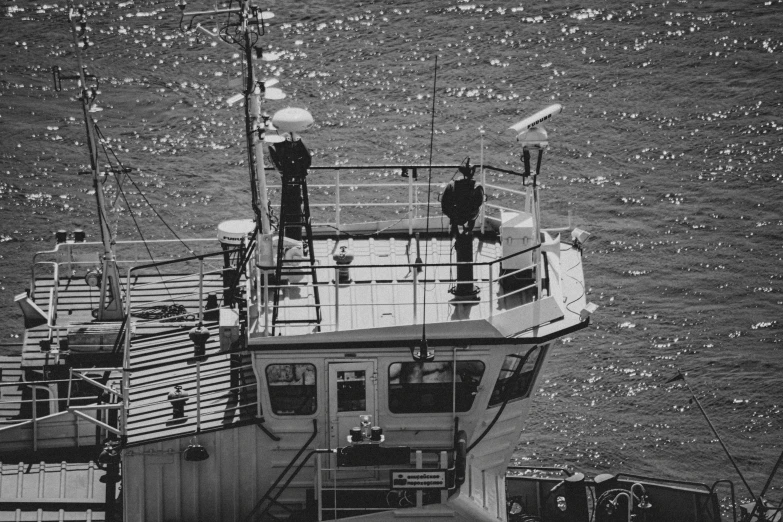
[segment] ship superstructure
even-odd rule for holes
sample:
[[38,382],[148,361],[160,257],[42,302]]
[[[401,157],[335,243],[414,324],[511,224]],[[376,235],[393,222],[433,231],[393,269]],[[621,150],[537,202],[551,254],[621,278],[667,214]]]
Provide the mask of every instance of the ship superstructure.
[[[285,108],[270,118],[261,114],[262,99],[283,97],[271,81],[258,81],[253,74],[254,45],[269,15],[244,1],[238,7],[183,14],[190,16],[228,14],[247,61],[244,89],[252,208],[218,227],[218,240],[188,240],[189,256],[171,256],[183,241],[119,242],[105,225],[102,186],[108,176],[129,174],[121,168],[102,173],[95,156],[99,141],[90,113],[97,90],[82,63],[78,78],[101,226],[101,243],[86,242],[83,233],[59,233],[55,249],[35,255],[29,292],[17,297],[27,322],[17,382],[4,385],[5,408],[17,406],[1,429],[3,488],[10,484],[8,460],[39,460],[34,487],[26,474],[15,474],[14,510],[58,516],[75,509],[89,519],[103,507],[106,518],[130,520],[324,520],[350,517],[485,520],[506,520],[505,472],[526,418],[532,394],[554,340],[586,327],[594,307],[586,302],[581,246],[588,234],[572,227],[546,228],[541,223],[538,179],[548,136],[540,124],[563,110],[556,104],[514,125],[523,170],[498,169],[484,163],[373,165],[314,166],[304,140],[315,118],[303,109]],[[75,47],[83,36],[84,12],[71,11]],[[86,485],[75,501],[67,486],[67,474]],[[394,219],[366,220],[367,207],[394,214]],[[484,190],[503,192],[514,204],[487,201]],[[312,188],[334,196],[331,201],[310,201]],[[377,194],[395,195],[391,202],[377,202]],[[378,174],[378,183],[367,183],[366,174]],[[55,71],[55,83],[72,78]],[[62,458],[60,469],[45,463]]]

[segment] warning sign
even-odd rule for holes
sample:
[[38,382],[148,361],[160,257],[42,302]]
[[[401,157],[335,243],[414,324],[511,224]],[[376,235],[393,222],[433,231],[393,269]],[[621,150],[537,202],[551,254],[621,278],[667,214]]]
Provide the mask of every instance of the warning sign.
[[446,480],[446,470],[393,470],[390,472],[391,480],[391,487],[394,489],[447,489]]

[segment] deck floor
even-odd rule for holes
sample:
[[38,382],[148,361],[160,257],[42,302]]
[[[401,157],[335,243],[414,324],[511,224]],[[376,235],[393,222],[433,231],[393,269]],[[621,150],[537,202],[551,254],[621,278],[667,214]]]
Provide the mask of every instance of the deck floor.
[[[314,244],[316,263],[321,266],[335,266],[334,255],[344,246],[355,256],[349,268],[351,282],[347,284],[335,284],[335,270],[322,268],[316,271],[321,317],[320,332],[329,332],[426,323],[439,323],[451,321],[488,318],[495,312],[518,306],[523,302],[519,294],[503,298],[503,288],[498,281],[500,265],[477,265],[473,267],[474,286],[478,289],[475,300],[460,300],[452,293],[456,284],[457,270],[455,266],[429,266],[417,273],[415,284],[413,269],[406,265],[415,263],[417,255],[416,239],[368,238],[336,241],[332,239],[316,240]],[[315,288],[309,275],[303,282],[291,284],[280,291],[278,318],[274,323],[276,335],[300,335],[314,332],[315,322],[306,323],[316,317]],[[456,254],[453,248],[453,240],[447,237],[436,237],[420,241],[418,252],[424,262],[431,265],[456,263]],[[498,240],[475,237],[473,243],[473,263],[488,263],[501,257],[502,249]]]

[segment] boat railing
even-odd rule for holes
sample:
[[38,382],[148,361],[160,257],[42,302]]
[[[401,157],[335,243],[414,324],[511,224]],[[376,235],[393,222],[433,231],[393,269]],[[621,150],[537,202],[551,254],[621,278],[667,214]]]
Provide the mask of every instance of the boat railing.
[[[549,294],[549,281],[542,281],[541,273],[547,270],[537,270],[538,263],[534,262],[519,269],[503,270],[501,263],[532,252],[540,252],[542,245],[536,244],[518,252],[489,261],[477,262],[371,264],[349,264],[350,270],[365,269],[407,269],[411,279],[384,281],[371,280],[341,283],[340,271],[346,269],[346,265],[335,264],[329,265],[316,263],[315,267],[306,262],[286,269],[309,273],[313,267],[319,282],[310,281],[293,284],[271,284],[270,275],[274,273],[275,266],[258,265],[256,274],[258,293],[256,301],[263,304],[263,322],[266,333],[271,331],[275,311],[302,309],[312,309],[314,305],[305,299],[288,301],[282,298],[277,304],[264,297],[288,289],[308,290],[318,288],[321,295],[325,289],[332,289],[333,302],[327,306],[331,306],[333,321],[329,322],[322,320],[319,324],[321,331],[340,331],[340,315],[363,307],[380,306],[410,307],[413,325],[426,318],[423,313],[425,305],[431,307],[448,303],[453,305],[461,302],[486,308],[487,317],[492,318],[497,310],[512,309],[540,299],[543,293]],[[409,297],[402,297],[403,292],[390,292],[391,301],[379,301],[376,295],[369,302],[340,299],[340,289],[359,288],[363,287],[384,288],[410,288]],[[486,267],[486,275],[481,274],[469,280],[443,279],[435,275],[435,268],[449,268],[455,271],[459,266]],[[448,291],[442,292],[435,291],[439,287],[453,287],[458,284],[467,284],[481,287],[480,297],[465,301],[456,300]],[[503,289],[505,281],[514,277],[522,279],[523,284],[510,285],[507,291]],[[438,321],[437,317],[429,316],[428,322]],[[429,294],[425,300],[423,293]],[[442,296],[449,296],[445,301]]]
[[[407,465],[374,465],[341,467],[332,455],[341,450],[337,449],[329,452],[323,451],[316,453],[315,485],[314,489],[317,503],[318,520],[343,518],[373,512],[390,511],[406,507],[420,508],[434,501],[445,503],[450,492],[456,487],[455,478],[455,463],[452,450],[424,449],[411,449],[411,462]],[[415,470],[436,471],[443,474],[443,484],[435,496],[425,499],[424,493],[427,488],[412,488],[396,485],[380,475],[384,473],[390,475],[394,470],[410,472]],[[368,494],[375,492],[385,493],[386,505],[371,505],[353,506],[347,503],[340,505],[339,499],[341,492]],[[347,477],[358,469],[374,472],[377,480],[369,479],[352,480],[349,478],[341,479],[341,473],[348,473]],[[396,491],[398,495],[396,499],[399,505],[390,505],[389,495]],[[412,498],[408,498],[408,492],[416,493]],[[326,502],[328,494],[332,497],[330,502]],[[329,457],[330,463],[325,462],[325,457]],[[328,512],[330,517],[323,518]]]
[[[399,216],[402,208],[402,219],[407,219],[408,234],[413,234],[417,217],[423,219],[430,214],[420,211],[430,205],[438,205],[442,189],[453,179],[462,165],[390,165],[343,165],[310,167],[308,180],[310,207],[317,211],[313,226],[323,226],[342,231],[347,223],[378,220],[377,212],[367,213],[360,210],[378,208],[397,208],[393,216]],[[501,204],[505,199],[520,197],[526,199],[525,208],[530,208],[530,192],[502,184],[507,180],[513,180],[522,185],[523,174],[512,170],[499,168],[488,165],[479,165],[475,179],[485,188],[485,201],[475,225],[482,233],[500,226],[500,211],[516,211],[520,209]],[[269,192],[282,191],[282,184],[267,183]],[[323,172],[332,172],[331,182],[322,178]],[[352,212],[351,219],[346,219],[345,212]],[[433,172],[432,181],[427,174],[431,168]],[[383,178],[389,181],[376,181],[372,178]],[[373,189],[381,189],[382,192],[371,193]],[[275,208],[280,208],[280,203],[271,205]],[[432,185],[433,191],[428,191],[428,185]],[[275,171],[271,166],[266,171]],[[394,181],[399,175],[400,181]]]
[[[51,266],[53,280],[59,281],[61,266],[64,277],[72,277],[76,272],[101,265],[101,254],[103,250],[103,243],[96,241],[69,241],[57,244],[52,250],[40,251],[34,254],[31,268],[30,295],[34,297],[38,281],[45,267]],[[218,245],[217,240],[213,238],[190,238],[181,240],[171,239],[142,241],[138,240],[122,240],[115,243],[116,261],[119,267],[136,265],[148,259],[150,254],[144,246],[149,247],[153,256],[159,260],[166,260],[180,256],[184,247],[183,243],[190,248],[189,253],[195,255],[206,247],[213,252]]]

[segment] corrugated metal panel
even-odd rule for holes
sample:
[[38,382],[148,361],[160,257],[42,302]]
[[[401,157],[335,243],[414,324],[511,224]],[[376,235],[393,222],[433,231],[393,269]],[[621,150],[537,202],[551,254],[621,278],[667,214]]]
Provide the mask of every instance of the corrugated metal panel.
[[[172,326],[169,330],[138,338],[132,342],[131,351],[130,409],[128,417],[128,443],[132,445],[161,438],[195,433],[197,428],[198,407],[197,398],[197,383],[199,370],[201,377],[201,397],[200,418],[202,431],[231,427],[232,425],[253,422],[256,412],[256,384],[249,357],[220,353],[217,327],[216,323],[205,323],[212,334],[206,346],[207,359],[200,363],[200,369],[194,358],[194,349],[188,335],[190,328]],[[185,409],[186,419],[173,419],[172,407],[166,396],[178,385],[190,395]]]
[[0,521],[13,520],[67,520],[72,521],[105,520],[105,486],[99,479],[106,473],[98,468],[93,461],[85,464],[65,463],[25,463],[0,463]]

